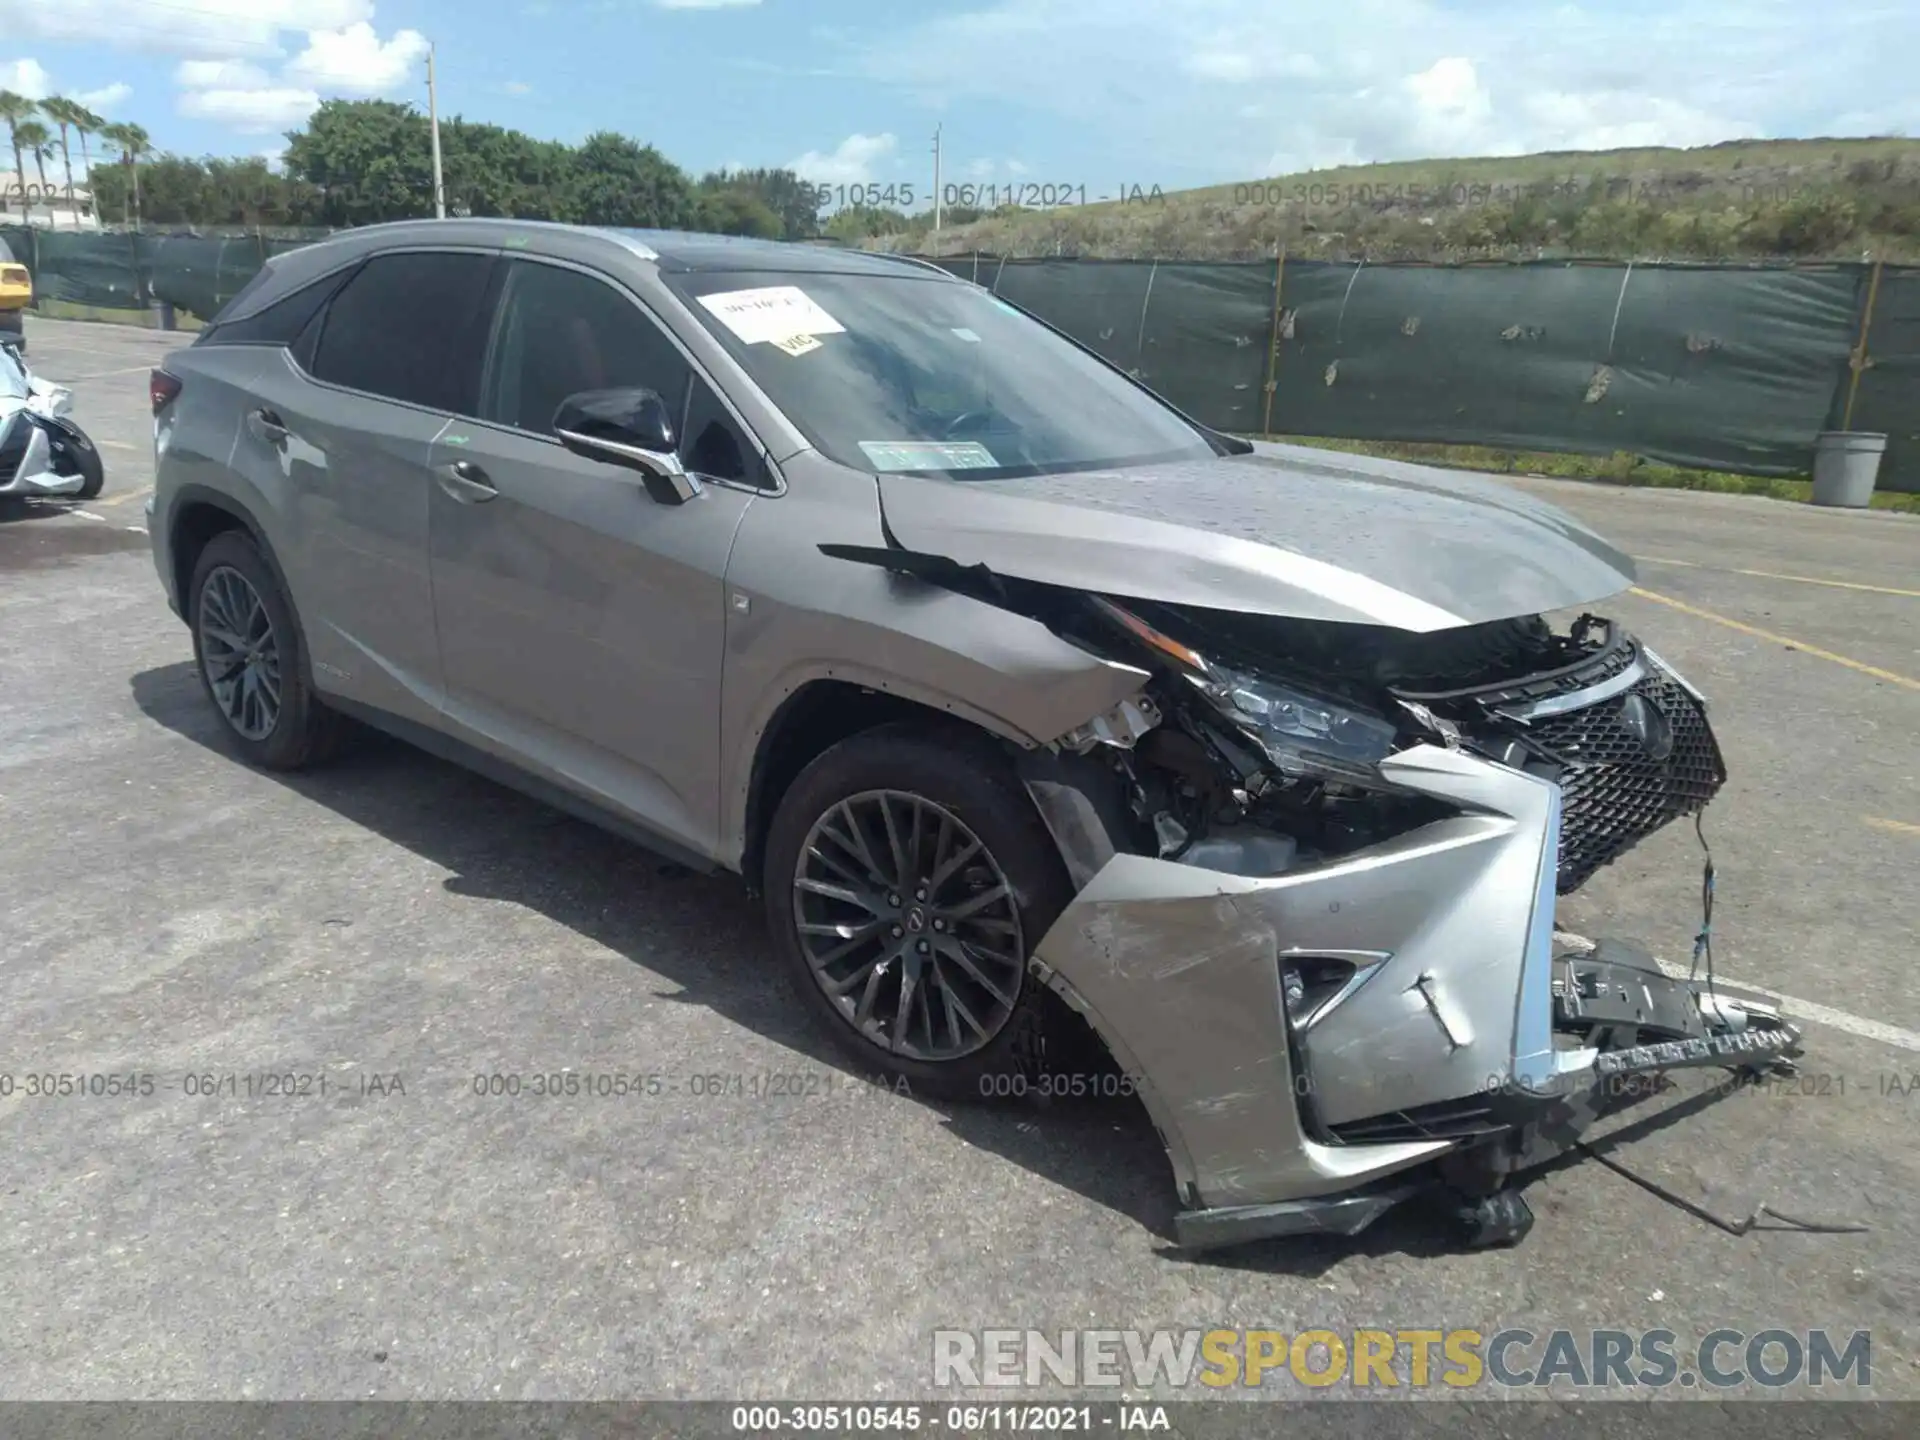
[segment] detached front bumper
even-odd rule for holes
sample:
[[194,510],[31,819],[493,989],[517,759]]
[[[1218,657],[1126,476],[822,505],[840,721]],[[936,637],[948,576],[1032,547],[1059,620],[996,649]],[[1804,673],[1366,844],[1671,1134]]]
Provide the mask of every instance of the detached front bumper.
[[[53,497],[74,494],[83,488],[84,481],[80,475],[63,476],[54,472],[50,437],[23,405],[18,405],[9,413],[0,412],[0,498]],[[16,402],[0,401],[0,407]]]
[[[1493,1134],[1509,1133],[1535,1115],[1564,1124],[1570,1099],[1603,1084],[1598,1051],[1556,1030],[1554,918],[1562,791],[1553,781],[1460,751],[1424,745],[1391,756],[1381,767],[1388,781],[1448,801],[1462,813],[1335,862],[1262,880],[1122,853],[1107,858],[1035,949],[1039,972],[1094,1027],[1135,1082],[1168,1150],[1183,1206],[1179,1240],[1196,1248],[1279,1234],[1358,1230],[1405,1195],[1410,1173]],[[1304,1014],[1289,1013],[1287,970],[1321,957],[1353,968],[1347,987]]]

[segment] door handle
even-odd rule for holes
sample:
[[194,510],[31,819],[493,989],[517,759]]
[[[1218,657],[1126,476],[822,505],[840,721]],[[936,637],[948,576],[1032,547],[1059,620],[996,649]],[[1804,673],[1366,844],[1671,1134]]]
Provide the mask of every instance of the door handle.
[[470,461],[458,460],[443,466],[436,477],[441,489],[461,503],[482,503],[496,497],[499,493],[482,468]]
[[258,438],[276,447],[283,446],[288,439],[289,431],[277,413],[271,409],[263,407],[253,410],[248,417],[249,427]]

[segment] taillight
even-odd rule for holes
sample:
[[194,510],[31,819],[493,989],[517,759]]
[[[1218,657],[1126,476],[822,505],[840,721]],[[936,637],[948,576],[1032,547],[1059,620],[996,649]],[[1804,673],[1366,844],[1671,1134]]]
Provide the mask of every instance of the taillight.
[[182,390],[182,381],[164,370],[155,369],[150,372],[149,392],[152,410],[156,417]]

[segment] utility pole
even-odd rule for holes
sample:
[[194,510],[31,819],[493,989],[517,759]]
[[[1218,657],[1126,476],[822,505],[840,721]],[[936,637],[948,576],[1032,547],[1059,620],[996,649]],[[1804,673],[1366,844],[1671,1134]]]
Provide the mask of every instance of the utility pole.
[[430,43],[427,64],[427,84],[429,105],[432,160],[432,175],[435,215],[438,219],[446,218],[445,197],[442,170],[442,160],[435,83],[434,46]]
[[933,232],[936,236],[941,229],[942,217],[941,154],[941,135],[942,125],[937,125],[933,140],[932,150],[934,161],[934,208]]

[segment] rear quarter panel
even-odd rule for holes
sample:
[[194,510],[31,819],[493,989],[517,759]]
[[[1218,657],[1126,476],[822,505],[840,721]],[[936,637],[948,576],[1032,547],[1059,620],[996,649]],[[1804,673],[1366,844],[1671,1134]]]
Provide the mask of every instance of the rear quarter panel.
[[184,613],[185,597],[177,593],[173,573],[173,530],[183,505],[211,495],[225,498],[250,514],[270,542],[274,543],[273,499],[234,467],[251,384],[271,352],[253,348],[205,346],[170,351],[158,366],[182,380],[182,392],[154,423],[155,491],[150,536],[157,566],[170,597]]

